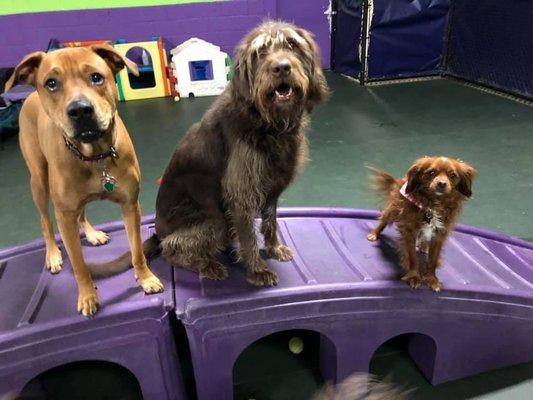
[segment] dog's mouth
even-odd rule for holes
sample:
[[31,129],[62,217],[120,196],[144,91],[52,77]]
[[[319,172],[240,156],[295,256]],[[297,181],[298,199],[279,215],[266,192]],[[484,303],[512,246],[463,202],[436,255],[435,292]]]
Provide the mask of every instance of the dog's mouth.
[[94,142],[102,137],[103,133],[102,131],[98,130],[90,129],[92,130],[84,130],[79,132],[75,135],[75,139],[83,143],[90,143]]
[[433,189],[433,193],[437,196],[439,197],[447,194],[448,193],[448,189],[445,185],[445,187],[436,187]]
[[291,86],[287,83],[283,82],[276,87],[273,94],[274,96],[274,101],[277,103],[282,103],[287,102],[291,100],[293,96],[293,90]]

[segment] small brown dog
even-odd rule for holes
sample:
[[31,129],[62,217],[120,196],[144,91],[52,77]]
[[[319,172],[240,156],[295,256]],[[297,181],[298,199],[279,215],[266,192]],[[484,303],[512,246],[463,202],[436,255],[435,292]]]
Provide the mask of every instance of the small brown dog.
[[[423,280],[433,290],[439,292],[443,287],[435,274],[444,242],[451,231],[461,211],[463,202],[472,195],[472,182],[476,171],[469,165],[461,161],[444,157],[424,157],[417,160],[408,171],[406,178],[399,180],[380,170],[372,168],[374,172],[373,182],[375,191],[387,200],[386,206],[375,229],[366,236],[369,241],[376,241],[384,228],[389,224],[396,222],[400,235],[399,249],[402,265],[406,272],[402,279],[414,288],[418,288]],[[428,260],[426,272],[421,278],[416,251],[418,245],[424,252],[428,252]]]
[[[307,161],[308,146],[306,134],[310,111],[327,97],[328,89],[321,67],[317,46],[308,32],[291,24],[269,21],[262,24],[247,35],[238,46],[233,80],[204,116],[200,122],[192,126],[177,148],[163,176],[156,203],[156,234],[145,243],[146,255],[151,256],[159,251],[170,264],[192,270],[207,278],[218,280],[228,277],[226,268],[215,258],[220,251],[230,246],[234,236],[240,243],[239,256],[246,264],[248,282],[260,286],[277,285],[278,278],[261,257],[254,227],[255,216],[262,216],[261,231],[264,235],[267,256],[282,261],[293,259],[289,248],[279,243],[277,235],[276,210],[279,197]],[[128,265],[129,259],[126,255],[109,266],[110,270],[120,271]]]
[[98,296],[88,269],[83,258],[78,226],[84,229],[88,241],[93,245],[104,244],[108,239],[107,234],[95,230],[85,218],[84,211],[87,202],[98,199],[106,199],[120,204],[133,257],[136,278],[146,293],[160,292],[164,288],[158,278],[150,271],[143,253],[140,231],[140,207],[138,201],[140,177],[139,167],[131,140],[123,123],[117,113],[117,91],[114,79],[115,74],[126,66],[137,74],[137,66],[106,45],[96,45],[89,48],[75,48],[59,50],[49,53],[38,52],[25,56],[6,85],[6,90],[19,83],[32,84],[38,89],[28,97],[21,110],[19,139],[22,153],[30,173],[32,197],[40,213],[42,230],[46,246],[46,265],[51,273],[59,273],[62,265],[61,253],[55,241],[48,208],[50,194],[54,205],[57,222],[78,286],[78,311],[86,316],[94,315],[98,306]]

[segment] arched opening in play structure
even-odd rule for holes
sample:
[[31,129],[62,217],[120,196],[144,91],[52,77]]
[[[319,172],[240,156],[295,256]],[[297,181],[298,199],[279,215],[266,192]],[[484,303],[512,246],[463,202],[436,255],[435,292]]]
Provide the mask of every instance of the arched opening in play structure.
[[[269,398],[297,398],[306,399],[311,398],[318,388],[322,386],[324,381],[329,379],[336,362],[335,346],[331,340],[318,332],[310,330],[288,330],[274,333],[258,340],[247,347],[239,356],[233,365],[233,385],[234,399]],[[267,393],[271,397],[265,397]]]
[[149,51],[139,46],[135,46],[128,50],[126,54],[126,57],[137,64],[139,71],[139,76],[137,77],[128,71],[128,76],[131,88],[134,89],[139,89],[152,88],[156,86],[156,82],[152,58]]
[[74,399],[82,397],[86,399],[120,399],[143,400],[141,389],[136,377],[128,369],[115,363],[104,361],[80,361],[57,366],[41,373],[26,384],[20,394],[20,398],[35,399]]
[[424,377],[429,380],[433,373],[437,348],[436,342],[428,335],[417,333],[406,333],[394,337],[381,344],[375,351],[373,356],[370,361],[369,372],[379,378],[384,378],[392,375],[395,382],[397,381],[402,387],[410,387],[409,382],[424,380]]

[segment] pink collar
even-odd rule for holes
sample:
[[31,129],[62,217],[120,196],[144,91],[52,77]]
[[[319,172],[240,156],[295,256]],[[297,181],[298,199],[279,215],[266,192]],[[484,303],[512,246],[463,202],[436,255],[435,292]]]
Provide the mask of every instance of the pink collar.
[[407,184],[407,182],[406,181],[400,189],[400,194],[410,202],[420,209],[422,209],[424,208],[422,203],[414,198],[413,196],[406,192]]

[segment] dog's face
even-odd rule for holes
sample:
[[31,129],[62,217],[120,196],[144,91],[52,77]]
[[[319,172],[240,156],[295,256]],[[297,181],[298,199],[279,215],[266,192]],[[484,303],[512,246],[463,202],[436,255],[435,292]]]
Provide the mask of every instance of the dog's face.
[[114,79],[115,74],[126,66],[135,74],[138,74],[137,65],[123,57],[111,47],[106,45],[97,45],[87,48],[71,48],[59,50],[49,53],[38,52],[30,54],[17,66],[13,75],[6,85],[6,90],[16,84],[23,83],[30,84],[35,86],[44,109],[53,122],[61,128],[67,136],[85,143],[89,143],[97,140],[108,133],[113,123],[117,105],[117,91]]
[[406,190],[409,193],[420,191],[432,196],[439,197],[443,197],[452,195],[458,192],[467,197],[471,197],[472,193],[472,182],[475,175],[475,171],[473,167],[461,161],[445,157],[423,157],[415,162],[408,172],[407,177],[408,182]]
[[303,110],[311,111],[315,105],[325,100],[328,94],[328,88],[320,64],[320,58],[317,46],[309,32],[286,23],[269,21],[264,23],[247,35],[239,45],[237,51],[234,70],[235,74],[232,83],[235,92],[240,96],[253,103],[267,122],[275,123],[289,119],[294,114]]

